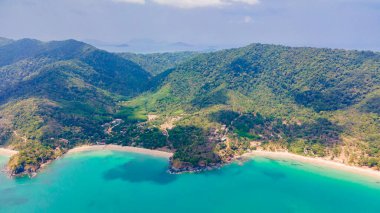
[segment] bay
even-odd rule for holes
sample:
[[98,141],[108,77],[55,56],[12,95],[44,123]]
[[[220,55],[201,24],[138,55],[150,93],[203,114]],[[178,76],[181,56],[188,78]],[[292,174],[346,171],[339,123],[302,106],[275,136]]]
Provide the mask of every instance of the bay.
[[[173,175],[166,172],[168,165],[168,159],[141,154],[113,151],[94,151],[67,155],[51,164],[35,178],[22,178],[10,179],[4,174],[0,174],[0,212],[162,212],[168,213],[175,212],[317,212],[380,212],[380,183],[373,178],[362,177],[358,175],[290,160],[279,160],[262,157],[256,157],[244,163],[234,163],[217,170],[196,174],[189,174]],[[0,163],[2,167],[6,164],[7,158],[0,155]]]

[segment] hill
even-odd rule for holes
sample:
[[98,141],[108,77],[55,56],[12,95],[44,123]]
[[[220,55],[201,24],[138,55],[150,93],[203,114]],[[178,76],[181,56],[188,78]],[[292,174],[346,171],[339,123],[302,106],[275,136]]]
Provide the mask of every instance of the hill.
[[119,55],[125,58],[134,62],[139,65],[144,69],[149,72],[153,75],[157,75],[182,63],[188,60],[189,60],[199,54],[200,53],[194,52],[175,52],[173,53],[158,53],[146,54],[124,53],[120,53]]
[[[0,47],[0,128],[1,144],[7,145],[20,150],[20,154],[12,158],[10,166],[14,173],[35,172],[42,163],[57,157],[76,144],[87,141],[101,141],[105,132],[101,125],[113,119],[113,115],[117,110],[117,102],[128,98],[140,93],[145,87],[144,83],[149,80],[150,74],[136,64],[117,55],[99,50],[84,43],[72,40],[51,42],[47,43],[29,39],[23,39]],[[45,156],[40,159],[39,155]]]
[[[153,113],[162,117],[161,121],[156,121],[155,125],[160,126],[175,118],[174,124],[168,130],[169,137],[183,138],[180,148],[174,144],[170,145],[177,150],[173,161],[180,171],[228,161],[234,157],[251,149],[287,150],[299,154],[326,157],[351,164],[375,166],[380,165],[380,123],[378,110],[380,89],[380,54],[366,51],[353,51],[311,48],[295,48],[273,45],[254,44],[243,48],[233,49],[200,55],[159,75],[152,80],[151,91],[131,101],[126,102],[125,106],[134,107],[136,111]],[[195,134],[197,139],[191,140]]]

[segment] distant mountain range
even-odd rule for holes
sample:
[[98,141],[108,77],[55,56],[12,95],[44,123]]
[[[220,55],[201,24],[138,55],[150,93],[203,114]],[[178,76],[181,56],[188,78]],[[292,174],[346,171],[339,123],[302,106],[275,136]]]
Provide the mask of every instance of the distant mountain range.
[[2,46],[10,43],[14,41],[13,40],[1,37],[0,38],[0,46]]
[[190,51],[205,52],[216,51],[225,47],[214,46],[210,45],[198,45],[190,44],[183,42],[160,42],[148,39],[135,39],[129,41],[125,43],[115,43],[105,42],[94,40],[84,40],[85,42],[90,44],[100,49],[103,49],[112,52],[120,52],[143,53],[156,53],[177,52],[181,52]]
[[46,42],[30,39],[14,40],[0,39],[0,144],[21,151],[10,160],[8,167],[13,175],[30,174],[38,171],[41,165],[60,156],[69,149],[81,144],[110,143],[155,149],[160,148],[175,151],[171,164],[171,172],[195,171],[217,167],[252,149],[287,150],[297,154],[335,159],[348,164],[380,168],[380,54],[375,52],[312,48],[295,48],[277,45],[253,44],[245,47],[204,53],[190,52],[144,54],[126,53],[111,53],[82,42],[73,40]]

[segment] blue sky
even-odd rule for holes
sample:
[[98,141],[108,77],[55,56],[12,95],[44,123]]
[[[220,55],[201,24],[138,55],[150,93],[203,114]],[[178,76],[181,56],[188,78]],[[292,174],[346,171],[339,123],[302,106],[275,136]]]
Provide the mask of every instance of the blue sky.
[[279,44],[294,46],[305,46],[356,49],[380,50],[380,0],[0,0],[0,36],[19,39],[26,37],[35,38],[43,40],[59,40],[71,38],[82,40],[90,39],[118,43],[122,43],[134,39],[149,39],[157,41],[174,42],[185,42],[194,44],[240,46],[255,42]]

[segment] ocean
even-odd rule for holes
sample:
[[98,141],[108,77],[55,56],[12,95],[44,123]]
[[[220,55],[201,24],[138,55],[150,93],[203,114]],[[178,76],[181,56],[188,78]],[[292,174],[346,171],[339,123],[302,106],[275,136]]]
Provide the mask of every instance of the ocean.
[[[167,213],[176,212],[187,213],[216,212],[324,212],[380,212],[380,180],[313,165],[290,160],[278,160],[262,157],[256,157],[242,163],[234,163],[217,170],[194,174],[185,174],[175,175],[167,173],[168,160],[164,158],[134,153],[111,151],[106,150],[69,154],[51,164],[35,178],[8,178],[3,172],[0,176],[0,213],[14,212],[18,213],[29,212],[139,212],[163,212]],[[0,156],[0,163],[3,168],[7,160],[6,157]]]

